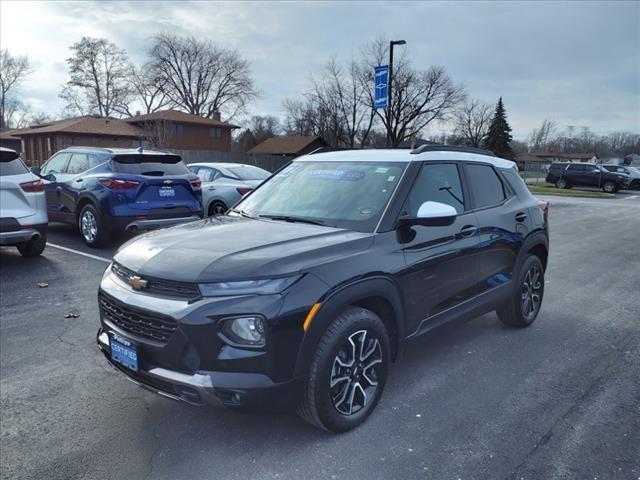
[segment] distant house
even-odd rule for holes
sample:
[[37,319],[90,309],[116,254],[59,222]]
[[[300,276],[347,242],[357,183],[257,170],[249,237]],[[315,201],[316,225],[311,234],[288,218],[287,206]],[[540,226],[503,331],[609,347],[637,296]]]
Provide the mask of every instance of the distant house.
[[231,148],[231,131],[238,127],[220,120],[219,115],[214,118],[206,118],[174,110],[164,110],[145,115],[139,115],[126,119],[119,119],[95,116],[81,116],[34,126],[24,129],[2,132],[2,145],[12,143],[22,154],[24,159],[31,164],[40,165],[56,152],[71,145],[105,147],[135,147],[140,146],[171,150],[200,150],[230,152]]
[[0,146],[14,150],[21,153],[21,137],[14,135],[21,130],[17,129],[12,129],[0,132]]
[[254,155],[276,155],[290,157],[292,158],[309,153],[319,148],[328,146],[327,142],[318,136],[281,136],[267,139],[248,151],[247,153]]
[[20,137],[22,145],[22,155],[24,160],[33,165],[40,165],[56,152],[64,148],[74,145],[104,147],[134,147],[140,145],[143,132],[139,127],[118,119],[93,116],[82,116],[48,123],[21,130],[13,135]]
[[221,121],[219,113],[214,113],[213,118],[207,118],[175,110],[167,109],[144,115],[139,115],[126,119],[125,121],[142,129],[145,138],[148,143],[154,143],[153,147],[160,148],[186,150],[209,150],[225,152],[231,152],[231,131],[241,127]]

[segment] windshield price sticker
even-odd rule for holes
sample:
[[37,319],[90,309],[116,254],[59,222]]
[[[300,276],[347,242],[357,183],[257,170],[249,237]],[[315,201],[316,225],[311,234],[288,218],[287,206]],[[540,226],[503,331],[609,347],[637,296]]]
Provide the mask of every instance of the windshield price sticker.
[[331,170],[326,169],[322,170],[313,170],[308,172],[305,176],[311,179],[337,180],[348,181],[357,181],[363,179],[365,176],[365,172],[361,171],[353,170],[349,171],[341,170]]

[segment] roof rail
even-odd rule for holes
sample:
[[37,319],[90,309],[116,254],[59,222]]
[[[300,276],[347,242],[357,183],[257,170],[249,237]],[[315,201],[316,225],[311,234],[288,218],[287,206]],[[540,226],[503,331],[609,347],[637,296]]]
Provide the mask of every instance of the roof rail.
[[418,147],[410,152],[412,154],[418,154],[435,151],[443,151],[462,152],[479,154],[496,157],[496,155],[491,151],[475,147],[460,146],[442,145],[423,145]]
[[314,150],[307,155],[309,155],[321,153],[339,151],[354,150],[354,148],[346,147],[332,147],[328,146],[326,147],[320,147]]

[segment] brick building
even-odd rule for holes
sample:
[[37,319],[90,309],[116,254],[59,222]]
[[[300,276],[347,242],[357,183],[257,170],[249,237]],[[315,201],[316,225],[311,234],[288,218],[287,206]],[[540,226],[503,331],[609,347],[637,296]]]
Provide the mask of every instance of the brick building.
[[19,149],[25,161],[33,165],[41,165],[56,152],[70,146],[125,147],[136,147],[141,146],[159,149],[203,150],[229,152],[231,148],[231,131],[238,127],[222,121],[218,117],[210,119],[173,110],[164,110],[146,115],[140,115],[126,119],[120,119],[91,116],[76,117],[22,129],[5,132],[6,142],[18,146],[16,139],[20,140]]

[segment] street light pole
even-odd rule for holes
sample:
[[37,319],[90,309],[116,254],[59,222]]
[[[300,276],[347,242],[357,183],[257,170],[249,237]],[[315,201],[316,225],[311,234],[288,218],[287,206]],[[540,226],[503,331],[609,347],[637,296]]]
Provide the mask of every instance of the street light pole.
[[388,149],[391,145],[391,129],[392,107],[392,93],[393,71],[393,50],[395,45],[405,45],[407,41],[403,40],[399,40],[397,41],[390,41],[389,55],[388,78],[388,83],[387,116],[387,138],[386,145]]

